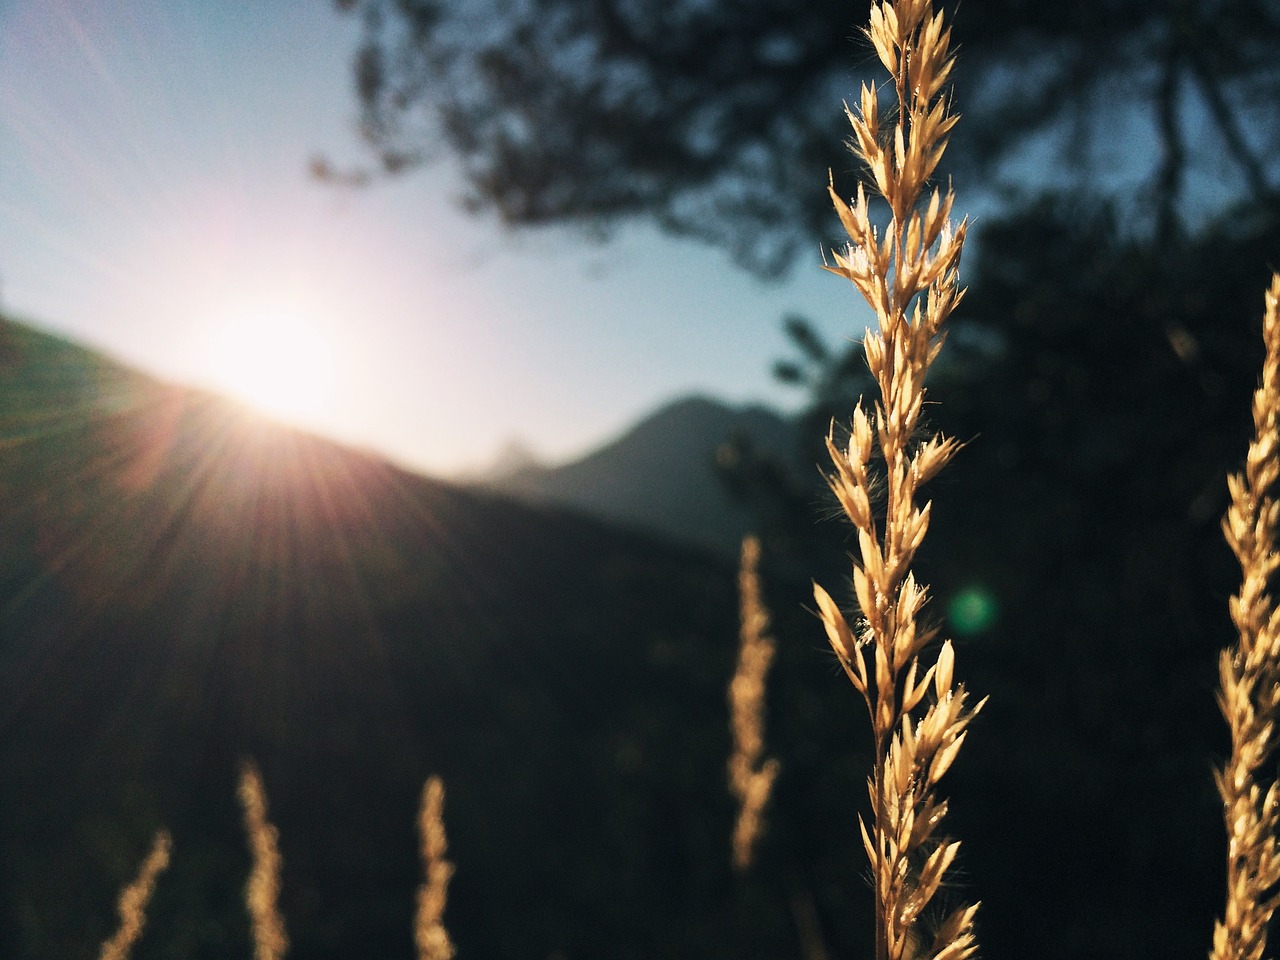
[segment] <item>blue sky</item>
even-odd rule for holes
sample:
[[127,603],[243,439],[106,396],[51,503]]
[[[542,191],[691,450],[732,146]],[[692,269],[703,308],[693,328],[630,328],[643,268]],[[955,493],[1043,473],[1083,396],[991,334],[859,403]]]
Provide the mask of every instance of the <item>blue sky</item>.
[[[316,184],[306,176],[307,158],[322,151],[338,162],[362,160],[348,69],[359,27],[324,0],[3,0],[0,13],[0,292],[6,311],[171,380],[234,389],[219,361],[218,331],[231,324],[284,314],[303,319],[327,352],[330,381],[325,401],[293,416],[300,423],[430,472],[447,474],[484,464],[515,437],[549,460],[569,458],[599,443],[666,399],[692,391],[793,407],[801,397],[771,382],[770,365],[789,350],[779,321],[789,310],[809,315],[830,337],[857,337],[868,316],[850,287],[818,269],[819,250],[782,285],[756,282],[715,251],[638,226],[600,247],[560,230],[512,236],[455,208],[456,180],[447,160],[421,173],[354,192]],[[815,171],[815,192],[825,188],[825,171]]]

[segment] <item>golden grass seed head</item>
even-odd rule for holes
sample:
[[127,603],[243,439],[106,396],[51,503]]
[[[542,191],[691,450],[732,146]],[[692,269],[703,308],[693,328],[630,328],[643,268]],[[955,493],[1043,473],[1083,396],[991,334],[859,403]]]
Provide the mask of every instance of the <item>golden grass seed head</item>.
[[815,582],[813,588],[815,600],[830,643],[839,658],[845,661],[852,660],[856,650],[856,645],[844,615],[825,589]]
[[[882,334],[874,331],[868,331],[863,340],[863,345],[869,370],[874,378],[879,381],[883,378],[885,367],[885,341]],[[879,422],[883,417],[876,417],[877,434],[879,430]]]
[[878,635],[883,627],[882,611],[874,593],[874,585],[871,579],[862,567],[855,566],[852,571],[852,580],[856,600],[869,629],[874,635]]
[[940,698],[950,691],[952,687],[954,664],[954,649],[950,640],[945,640],[942,645],[936,663],[936,669],[934,674],[935,694]]
[[937,96],[943,89],[954,65],[954,56],[949,54],[951,29],[944,26],[944,16],[941,11],[933,16],[920,37],[915,56],[909,64],[909,80],[913,94],[917,99],[930,100]]
[[873,446],[873,434],[871,420],[866,413],[860,400],[855,408],[852,420],[849,444],[850,454],[850,459],[853,460],[855,451],[857,460],[863,463],[870,462]]
[[929,772],[929,779],[931,783],[938,783],[947,773],[957,756],[967,736],[967,731],[958,734],[935,755],[931,762]]
[[862,815],[858,815],[859,828],[865,851],[870,862],[875,863],[877,859],[876,848],[866,825],[866,823]]
[[904,688],[903,708],[904,712],[913,711],[923,700],[927,693],[936,668],[932,664],[925,672],[924,676],[913,686],[909,684]]
[[921,849],[944,819],[949,807],[946,800],[937,800],[930,795],[923,798],[919,812],[916,817],[908,843],[910,849]]
[[[931,505],[915,506],[919,487],[944,467],[959,446],[943,436],[915,440],[923,408],[925,374],[941,345],[943,324],[959,300],[958,264],[966,227],[950,224],[954,193],[934,188],[922,208],[919,204],[926,183],[934,174],[956,121],[942,92],[952,70],[949,27],[928,0],[873,3],[867,34],[893,79],[899,103],[892,129],[882,130],[877,91],[863,84],[857,111],[848,111],[854,147],[894,218],[881,236],[870,223],[864,186],[848,204],[832,192],[833,204],[850,239],[850,247],[835,256],[835,271],[851,281],[876,313],[879,327],[864,337],[864,353],[880,394],[871,418],[858,406],[847,451],[830,450],[837,470],[830,483],[859,531],[852,586],[866,625],[856,643],[843,616],[823,615],[832,646],[852,652],[845,667],[869,705],[880,758],[869,783],[874,820],[859,823],[877,887],[877,960],[903,960],[906,954],[961,960],[976,949],[970,909],[950,916],[950,937],[925,950],[915,922],[939,888],[956,852],[950,841],[925,850],[947,809],[932,793],[962,747],[970,717],[963,686],[953,687],[954,651],[945,643],[937,663],[925,665],[918,655],[937,633],[919,620],[926,596],[911,574],[911,564],[929,528]],[[884,461],[885,511],[880,523],[872,513],[867,469],[874,443]],[[862,655],[866,645],[874,659],[874,692],[869,692]],[[821,609],[831,599],[815,592]],[[931,689],[938,702],[923,706]]]
[[965,960],[976,952],[977,946],[973,925],[980,902],[953,911],[939,928],[930,952],[930,960]]
[[[864,31],[872,43],[882,64],[891,75],[898,71],[898,59],[895,41],[896,23],[891,27],[886,16],[886,8],[878,4],[873,4],[870,11],[870,26]],[[893,9],[890,5],[887,9],[888,16],[893,16]]]
[[951,438],[935,435],[919,446],[912,457],[911,466],[914,484],[918,489],[930,480],[948,464],[962,446]]
[[880,144],[880,125],[878,97],[874,89],[865,83],[861,88],[859,106],[856,112],[846,104],[844,108],[846,115],[854,134],[848,145],[855,156],[869,167],[878,162],[882,152]]

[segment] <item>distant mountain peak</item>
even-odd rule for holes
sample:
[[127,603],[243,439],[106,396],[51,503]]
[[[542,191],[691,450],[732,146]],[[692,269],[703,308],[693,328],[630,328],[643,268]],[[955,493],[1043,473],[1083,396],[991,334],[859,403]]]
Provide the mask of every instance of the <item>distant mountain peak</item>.
[[536,452],[520,437],[512,437],[505,441],[489,464],[471,474],[467,479],[472,482],[492,485],[501,483],[511,477],[530,471],[536,472],[545,469],[545,464]]
[[528,466],[499,475],[494,471],[477,482],[525,500],[557,504],[730,554],[752,523],[752,518],[726,491],[715,469],[717,449],[737,433],[747,434],[758,449],[771,451],[785,461],[793,459],[797,447],[793,422],[776,411],[759,404],[735,406],[704,394],[690,394],[670,401],[645,416],[604,445],[574,461],[554,467]]

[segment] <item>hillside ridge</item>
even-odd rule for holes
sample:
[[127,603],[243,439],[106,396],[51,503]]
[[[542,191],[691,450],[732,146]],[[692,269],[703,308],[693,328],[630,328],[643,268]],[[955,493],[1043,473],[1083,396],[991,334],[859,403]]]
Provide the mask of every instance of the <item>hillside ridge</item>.
[[723,447],[737,439],[746,439],[755,448],[796,466],[798,445],[794,421],[761,404],[733,406],[704,394],[692,394],[667,402],[596,449],[569,463],[551,467],[531,464],[482,479],[477,484],[530,502],[557,504],[636,529],[643,529],[732,558],[744,534],[753,531],[756,521],[748,507],[734,498],[718,471],[717,459],[723,460]]

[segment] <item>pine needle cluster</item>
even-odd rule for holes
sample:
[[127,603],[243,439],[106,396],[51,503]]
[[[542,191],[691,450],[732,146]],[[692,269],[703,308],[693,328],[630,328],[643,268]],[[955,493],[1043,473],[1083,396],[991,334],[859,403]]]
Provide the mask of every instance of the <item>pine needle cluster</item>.
[[1280,715],[1280,610],[1270,593],[1270,584],[1280,564],[1277,542],[1280,508],[1273,491],[1280,474],[1280,276],[1276,274],[1266,294],[1262,336],[1266,350],[1260,385],[1254,393],[1252,408],[1255,433],[1250,443],[1243,472],[1228,477],[1231,501],[1222,529],[1244,572],[1240,590],[1230,601],[1230,614],[1238,632],[1237,644],[1220,654],[1218,702],[1231,732],[1231,755],[1215,778],[1224,807],[1228,845],[1225,919],[1215,924],[1211,960],[1262,960],[1266,948],[1268,923],[1280,901],[1280,849],[1276,843],[1280,822],[1280,786],[1274,780],[1264,789],[1259,779],[1275,752],[1276,725]]
[[764,828],[763,813],[779,770],[777,759],[763,759],[766,678],[775,654],[776,642],[769,632],[770,615],[763,601],[758,568],[761,550],[758,538],[747,536],[742,543],[739,579],[740,611],[740,641],[737,667],[729,688],[729,701],[734,749],[728,764],[730,788],[739,805],[732,841],[733,861],[737,869],[744,870],[750,865],[758,839]]
[[[832,431],[826,443],[835,469],[828,482],[858,535],[852,577],[860,615],[852,624],[826,591],[815,584],[815,597],[828,637],[847,675],[868,706],[874,738],[870,825],[860,819],[875,892],[875,960],[962,960],[977,951],[973,923],[977,905],[961,906],[941,918],[927,938],[919,926],[953,864],[960,844],[939,835],[948,804],[936,792],[964,742],[966,726],[982,704],[970,707],[964,686],[953,681],[954,650],[947,640],[929,667],[921,663],[937,632],[921,616],[928,594],[910,570],[930,523],[930,504],[919,505],[919,489],[948,463],[960,445],[938,434],[921,439],[926,376],[944,341],[944,323],[962,296],[957,272],[967,223],[950,223],[954,194],[933,188],[926,204],[922,199],[956,121],[944,94],[953,63],[949,29],[928,0],[874,2],[866,34],[891,78],[898,102],[891,118],[882,118],[877,88],[863,84],[857,109],[845,108],[853,129],[851,148],[868,169],[875,192],[886,202],[892,219],[882,233],[873,223],[865,184],[851,204],[829,189],[850,243],[827,269],[850,280],[876,313],[879,330],[867,332],[863,349],[880,394],[869,412],[860,402],[853,415],[848,444],[838,447]],[[872,509],[872,489],[884,494],[883,517]]]

